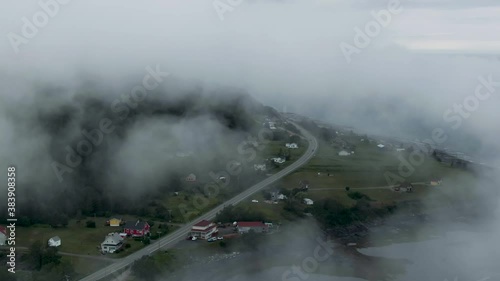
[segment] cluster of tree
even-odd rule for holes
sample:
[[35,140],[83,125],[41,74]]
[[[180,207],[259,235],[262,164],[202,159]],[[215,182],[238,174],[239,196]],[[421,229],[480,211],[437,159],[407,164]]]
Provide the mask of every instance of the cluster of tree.
[[56,264],[56,265],[60,263],[61,256],[57,252],[57,247],[49,247],[43,243],[39,240],[36,240],[29,248],[29,253],[27,257],[27,262],[36,270],[41,270],[45,265],[50,264]]
[[284,125],[284,128],[289,131],[297,134],[300,134],[300,131],[293,125],[289,123],[288,123]]
[[252,208],[245,208],[238,206],[229,205],[222,209],[216,216],[215,220],[219,222],[223,222],[246,221],[263,221],[266,219],[263,213],[259,211]]
[[300,145],[301,144],[303,145],[304,144],[301,138],[297,135],[292,135],[288,137],[288,142],[291,143],[296,143]]
[[96,228],[96,222],[92,220],[88,220],[87,222],[86,220],[86,227],[89,228]]
[[304,208],[303,208],[301,199],[300,199],[296,197],[288,197],[284,202],[283,210],[297,217],[303,217],[304,215]]
[[261,193],[264,199],[266,200],[270,200],[272,199],[272,195],[271,192],[270,192],[267,190],[262,190]]
[[[154,233],[151,234],[150,237],[151,240],[155,240],[169,233],[169,226],[166,224],[160,224],[158,227],[158,232]],[[151,227],[151,224],[150,225]]]
[[[304,217],[305,209],[303,205],[303,200],[306,196],[306,192],[302,189],[298,188],[295,188],[291,190],[283,188],[280,188],[280,193],[286,196],[284,203],[283,210],[286,211],[282,214],[291,219],[298,217]],[[292,215],[292,217],[289,216]]]
[[357,191],[353,191],[355,192],[349,192],[347,193],[348,197],[354,200],[367,199],[365,200],[372,201],[372,199],[367,195]]
[[40,241],[36,241],[29,247],[27,255],[22,255],[22,263],[26,265],[26,267],[32,271],[33,281],[44,281],[63,280],[67,274],[69,276],[74,276],[75,272],[71,264],[66,261],[62,261],[60,256],[56,247],[49,247]]
[[357,200],[355,206],[351,207],[346,207],[333,199],[326,199],[318,201],[311,207],[311,211],[315,218],[326,228],[341,226],[346,226],[354,224],[358,222],[364,222],[376,218],[380,218],[393,212],[396,206],[392,205],[381,207],[373,207],[368,200],[363,195],[363,197]]
[[280,148],[278,155],[278,157],[282,157],[283,158],[287,161],[289,161],[291,157],[291,151],[290,149],[286,149]]

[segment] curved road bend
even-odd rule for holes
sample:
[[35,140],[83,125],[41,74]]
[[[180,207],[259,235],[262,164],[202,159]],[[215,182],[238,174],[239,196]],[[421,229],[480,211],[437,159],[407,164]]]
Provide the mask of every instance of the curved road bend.
[[256,184],[239,194],[216,207],[210,211],[199,217],[172,233],[163,238],[128,256],[118,260],[114,263],[93,273],[82,279],[79,281],[97,281],[114,273],[119,270],[128,266],[145,255],[149,255],[161,249],[170,248],[180,241],[186,238],[193,225],[201,220],[212,220],[216,215],[220,211],[227,205],[232,205],[237,204],[269,185],[289,174],[309,161],[313,156],[317,149],[318,145],[317,141],[311,134],[297,124],[290,122],[298,128],[309,143],[309,146],[303,156],[287,167],[275,174]]

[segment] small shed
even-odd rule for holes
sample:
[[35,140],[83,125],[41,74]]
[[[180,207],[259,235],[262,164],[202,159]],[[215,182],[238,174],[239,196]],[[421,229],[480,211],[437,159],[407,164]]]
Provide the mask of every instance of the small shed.
[[314,203],[314,201],[308,198],[304,198],[304,204],[309,205],[313,205]]
[[351,154],[351,153],[345,150],[343,150],[339,152],[338,155],[341,156],[350,156]]
[[195,182],[197,179],[196,175],[192,173],[188,175],[185,180],[188,182]]
[[113,218],[109,220],[109,226],[113,227],[117,227],[123,224],[121,219],[115,218]]

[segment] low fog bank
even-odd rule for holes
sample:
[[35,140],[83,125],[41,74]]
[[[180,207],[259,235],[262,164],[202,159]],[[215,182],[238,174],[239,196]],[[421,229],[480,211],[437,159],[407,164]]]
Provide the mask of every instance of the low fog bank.
[[[442,186],[430,191],[420,202],[416,202],[412,207],[410,212],[397,212],[386,220],[385,226],[373,229],[367,241],[383,241],[390,246],[375,246],[359,250],[361,253],[375,258],[403,259],[409,261],[404,273],[394,280],[408,281],[417,279],[428,280],[498,280],[500,276],[497,260],[500,256],[496,240],[500,233],[500,178],[497,173],[490,170],[477,170],[472,173],[462,173],[452,178],[448,178]],[[398,236],[407,236],[412,237],[409,242],[392,243],[400,240]],[[381,229],[389,230],[390,236]]]
[[[251,241],[250,237],[239,238],[237,243],[250,243],[252,247],[235,258],[203,264],[188,265],[186,269],[159,280],[193,280],[202,276],[206,280],[229,280],[233,281],[266,280],[336,280],[340,281],[363,280],[396,280],[400,281],[421,280],[434,280],[438,281],[451,280],[498,280],[500,273],[496,262],[500,256],[496,241],[500,233],[500,198],[498,192],[498,176],[492,177],[482,172],[477,172],[473,175],[468,173],[449,179],[442,187],[437,187],[412,208],[398,207],[392,215],[382,218],[383,224],[370,227],[368,234],[357,247],[364,245],[385,245],[358,249],[335,243],[331,245],[333,250],[326,260],[319,259],[315,252],[318,245],[324,245],[325,233],[313,220],[297,220],[282,228],[280,232],[265,236],[260,240]],[[199,246],[195,251],[189,251],[189,255],[195,256],[202,260],[204,256],[214,255],[213,248],[206,250]]]
[[181,187],[175,184],[190,173],[206,173],[232,159],[237,158],[237,144],[256,128],[255,116],[264,114],[264,107],[241,90],[228,88],[206,87],[200,83],[178,79],[166,75],[157,81],[150,77],[147,82],[155,85],[135,96],[130,92],[138,86],[142,88],[144,76],[130,76],[134,79],[120,81],[121,85],[114,87],[101,79],[83,77],[72,84],[59,83],[55,84],[39,81],[35,83],[26,83],[16,89],[16,95],[2,97],[0,116],[0,128],[4,135],[0,143],[0,158],[5,161],[3,166],[14,165],[17,170],[18,215],[31,217],[44,216],[52,217],[59,212],[72,216],[78,210],[98,212],[127,212],[127,202],[136,202],[142,196],[160,191],[171,192]]
[[[407,266],[405,274],[396,280],[406,281],[418,279],[423,280],[470,280],[474,281],[485,280],[498,280],[500,277],[500,271],[496,261],[500,255],[500,251],[495,247],[497,238],[500,230],[490,231],[477,231],[477,229],[471,229],[467,230],[459,230],[451,231],[443,237],[421,242],[397,244],[380,248],[373,248],[361,249],[360,252],[370,256],[397,259],[405,259],[410,261],[411,265]],[[462,229],[466,227],[461,226]]]
[[[434,128],[443,127],[451,138],[446,144],[486,158],[495,149],[496,134],[491,129],[498,118],[498,84],[490,98],[481,102],[457,129],[455,123],[443,120],[444,113],[453,107],[475,93],[478,77],[492,75],[493,81],[500,81],[498,61],[495,57],[468,56],[459,54],[482,54],[484,47],[497,42],[498,27],[494,24],[499,7],[494,1],[399,1],[402,11],[392,15],[389,24],[370,40],[369,44],[350,56],[350,63],[340,47],[341,43],[354,44],[357,28],[362,30],[374,19],[372,12],[387,10],[389,1],[258,1],[245,1],[225,12],[222,21],[212,1],[147,1],[141,4],[130,1],[73,1],[60,7],[59,12],[25,44],[21,44],[16,55],[8,39],[0,42],[0,49],[7,54],[0,72],[6,77],[43,79],[70,82],[75,73],[84,72],[104,77],[108,84],[128,71],[140,72],[148,65],[160,64],[163,69],[179,77],[203,81],[213,85],[224,85],[244,89],[261,101],[281,111],[295,112],[381,134],[425,138],[429,138]],[[12,2],[1,12],[6,24],[0,28],[2,34],[21,33],[23,25],[22,16],[29,18],[41,8],[34,4]],[[7,82],[9,90],[1,95],[12,97],[24,83]],[[430,55],[422,50],[408,47],[415,44],[438,50],[440,54]],[[460,49],[462,42],[471,42],[469,49]]]
[[[235,249],[244,249],[240,254],[233,258],[204,264],[187,265],[185,269],[156,280],[160,281],[179,280],[195,280],[201,277],[205,280],[223,280],[238,281],[261,280],[324,280],[347,281],[360,281],[364,279],[348,277],[354,273],[351,263],[352,257],[342,256],[334,248],[338,246],[331,242],[327,242],[325,234],[312,219],[301,219],[292,224],[285,226],[277,233],[255,237],[249,235],[241,237],[235,240],[228,240],[228,251]],[[195,251],[190,251],[189,255],[197,257],[201,260],[207,260],[205,256],[215,255],[213,249],[198,246]],[[335,271],[335,267],[344,267],[344,273],[339,276],[332,276],[331,273]]]

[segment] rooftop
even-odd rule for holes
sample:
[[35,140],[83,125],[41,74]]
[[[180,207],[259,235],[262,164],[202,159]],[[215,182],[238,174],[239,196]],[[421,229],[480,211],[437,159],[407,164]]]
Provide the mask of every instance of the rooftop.
[[125,224],[124,228],[129,229],[133,229],[140,230],[144,229],[147,223],[147,222],[137,220],[139,221],[130,221]]
[[55,236],[49,239],[53,240],[51,241],[60,241],[61,240],[59,236]]

